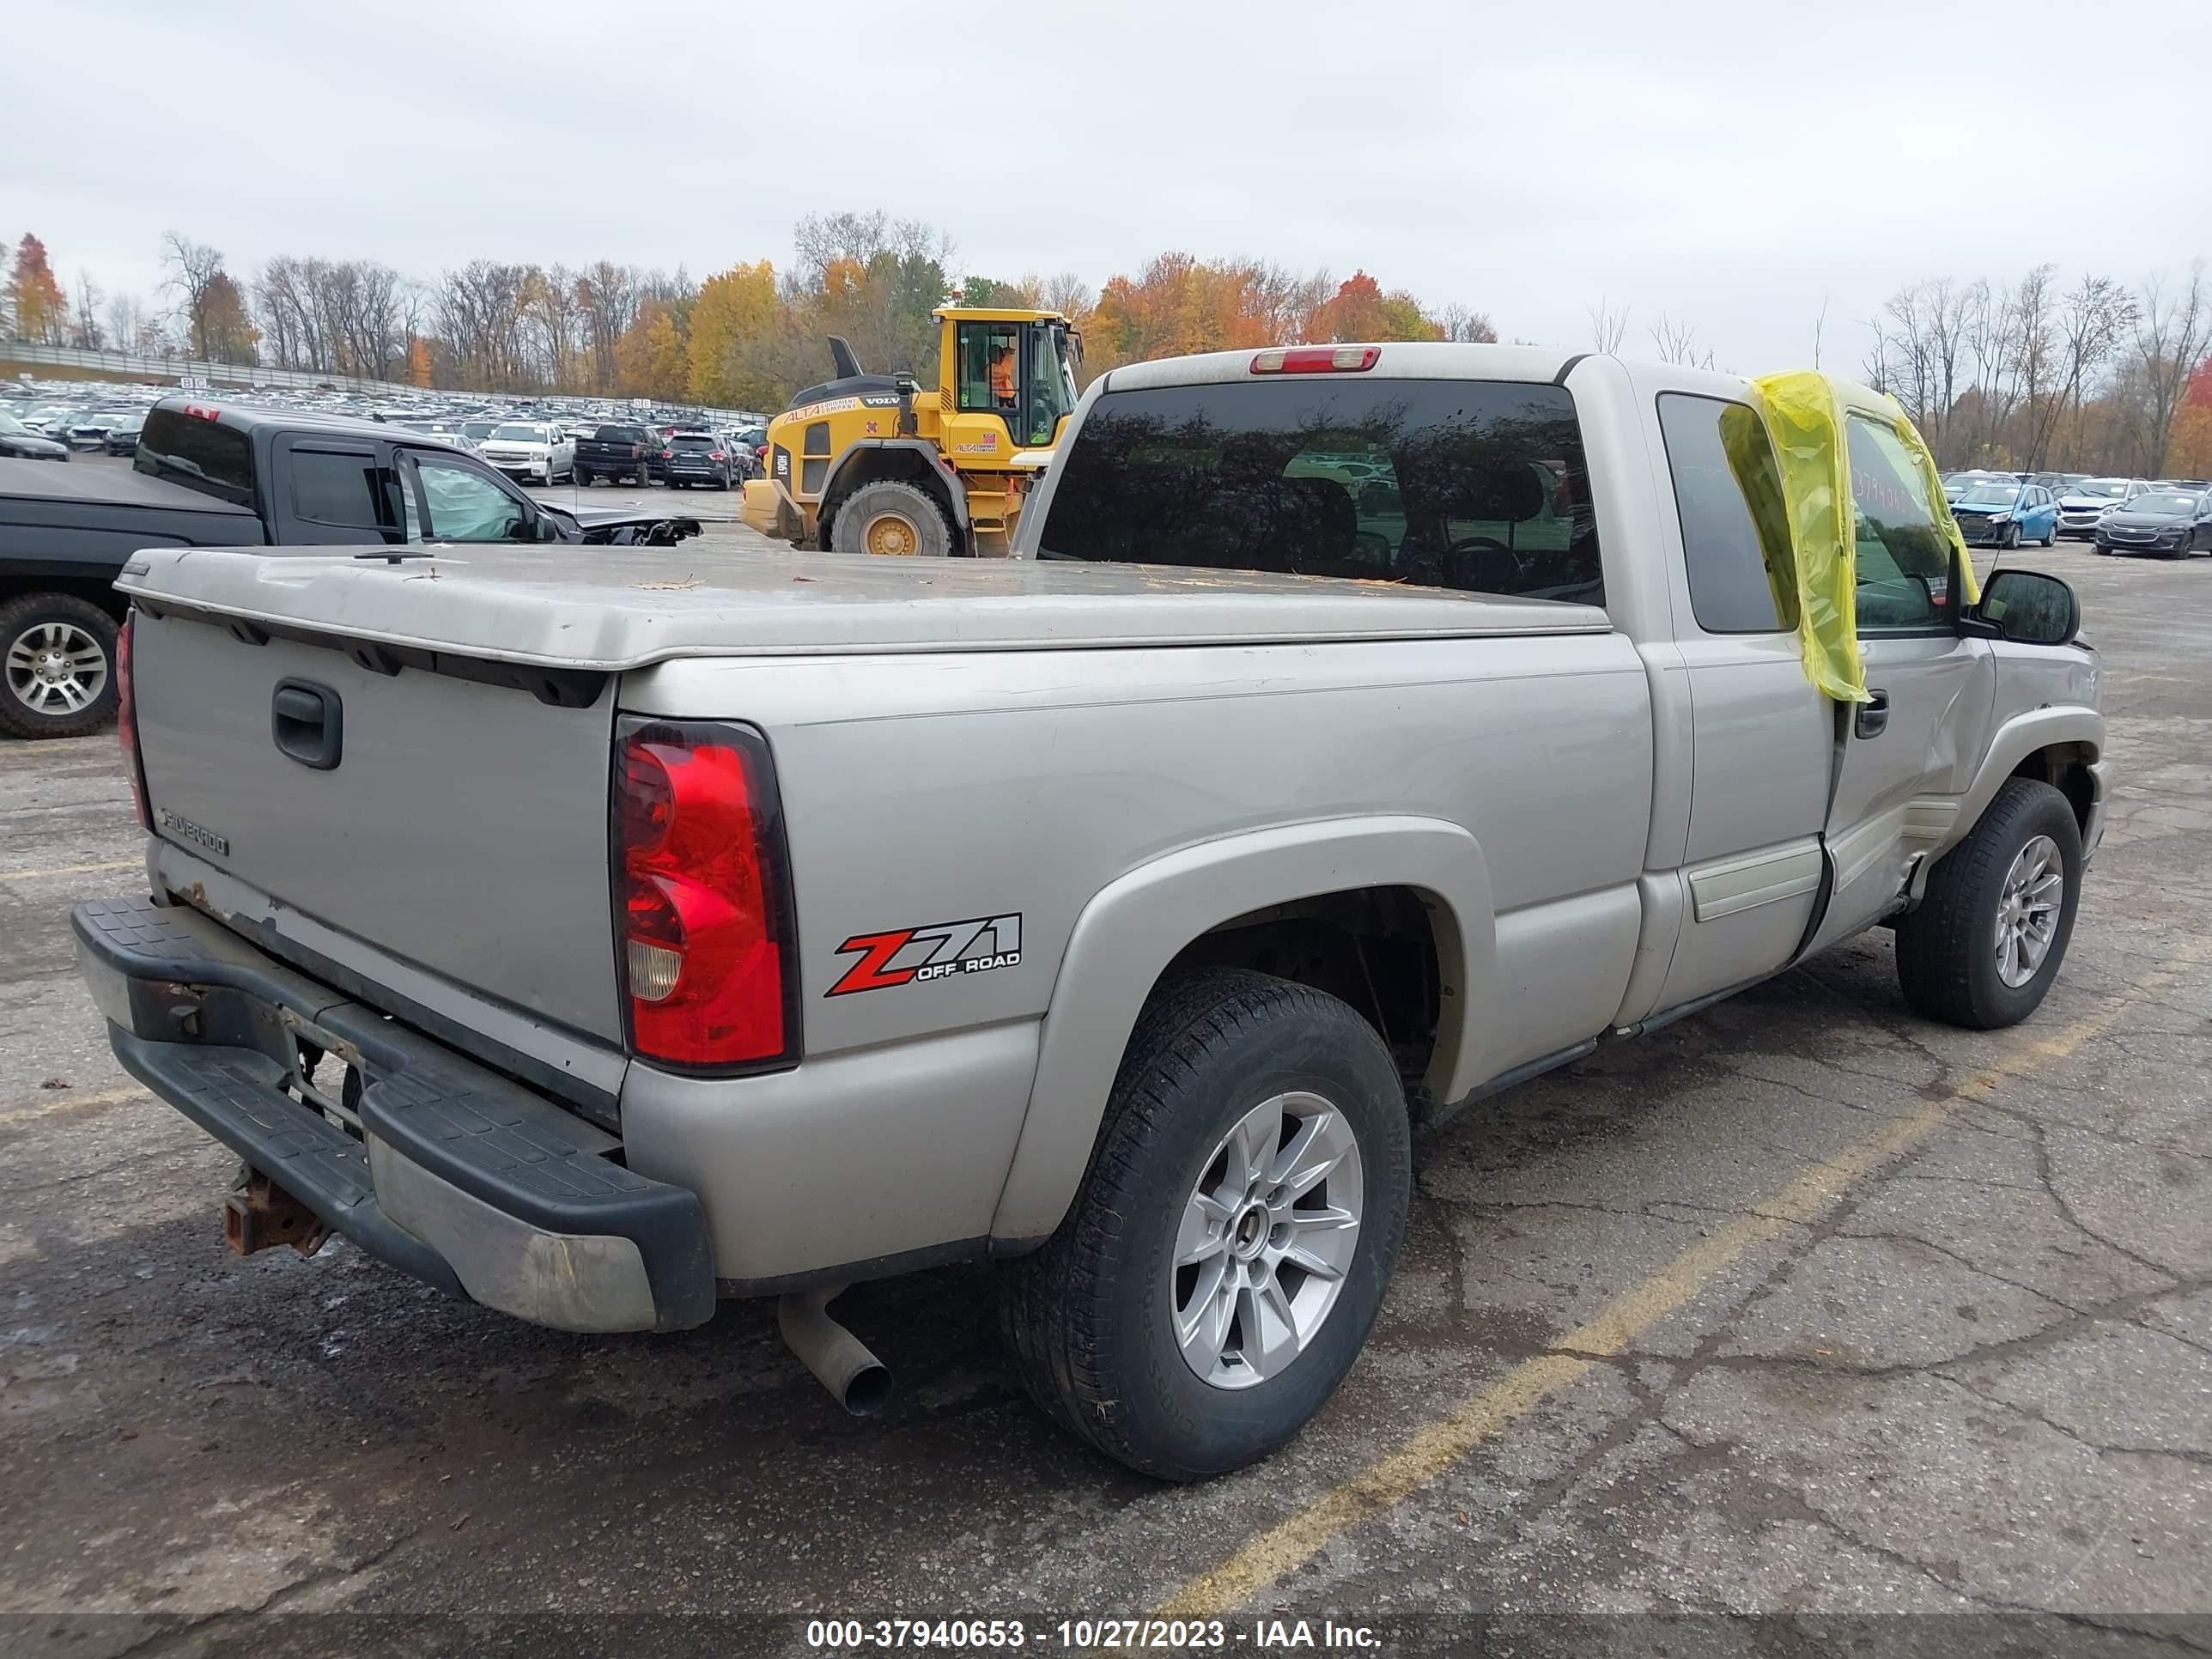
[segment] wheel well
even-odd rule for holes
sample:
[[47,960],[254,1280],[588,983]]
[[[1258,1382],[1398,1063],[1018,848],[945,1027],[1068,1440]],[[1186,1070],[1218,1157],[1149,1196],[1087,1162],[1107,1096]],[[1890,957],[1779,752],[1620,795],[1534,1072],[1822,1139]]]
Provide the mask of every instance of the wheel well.
[[2094,801],[2094,787],[2089,769],[2096,752],[2086,743],[2075,742],[2052,744],[2028,754],[2014,767],[2009,775],[2047,782],[2058,788],[2070,803],[2078,824],[2086,835]]
[[0,603],[7,603],[26,596],[52,593],[67,594],[91,603],[120,623],[128,611],[129,599],[114,589],[112,578],[65,576],[0,577]]
[[848,497],[866,484],[886,481],[906,483],[921,489],[937,503],[952,534],[954,551],[965,552],[965,533],[942,472],[921,453],[910,448],[866,449],[853,457],[839,471],[818,507],[817,542],[823,548],[830,547],[836,514]]
[[1310,896],[1232,918],[1193,940],[1176,957],[1165,972],[1192,967],[1239,967],[1262,972],[1320,989],[1345,1001],[1370,1021],[1389,1048],[1418,1111],[1427,1097],[1427,1081],[1437,1049],[1442,988],[1446,981],[1428,900],[1411,886],[1381,886]]

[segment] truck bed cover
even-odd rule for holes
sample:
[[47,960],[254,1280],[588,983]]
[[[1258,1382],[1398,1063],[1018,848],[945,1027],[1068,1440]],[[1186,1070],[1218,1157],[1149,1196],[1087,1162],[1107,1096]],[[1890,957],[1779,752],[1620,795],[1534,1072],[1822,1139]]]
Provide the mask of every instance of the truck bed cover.
[[191,512],[256,520],[252,509],[231,504],[191,489],[125,468],[99,465],[67,465],[0,459],[0,497],[54,501],[91,501],[109,505]]
[[136,556],[117,585],[126,592],[195,611],[304,628],[316,633],[543,666],[616,672],[689,657],[1266,643],[1607,632],[1612,625],[1601,610],[1577,605],[1269,574],[1054,562],[957,559],[921,562],[861,555],[489,546],[391,560],[316,549],[151,550]]

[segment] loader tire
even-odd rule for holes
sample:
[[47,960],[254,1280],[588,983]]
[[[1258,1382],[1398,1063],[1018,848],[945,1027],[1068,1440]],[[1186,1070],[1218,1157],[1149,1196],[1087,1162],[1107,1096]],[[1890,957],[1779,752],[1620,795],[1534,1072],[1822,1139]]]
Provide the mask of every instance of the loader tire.
[[842,553],[874,553],[885,556],[942,557],[953,552],[955,533],[939,504],[924,490],[909,484],[887,480],[864,485],[844,500],[833,520],[831,550]]

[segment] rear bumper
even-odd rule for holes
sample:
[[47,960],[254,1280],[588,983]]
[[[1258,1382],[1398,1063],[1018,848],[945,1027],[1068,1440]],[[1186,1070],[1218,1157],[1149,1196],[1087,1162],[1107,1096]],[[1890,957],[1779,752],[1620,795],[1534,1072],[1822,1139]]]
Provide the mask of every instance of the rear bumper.
[[[112,1048],[134,1077],[366,1251],[441,1289],[555,1329],[595,1332],[679,1329],[711,1318],[717,1294],[705,1211],[692,1190],[639,1176],[611,1158],[623,1143],[526,1088],[277,963],[205,916],[136,896],[82,902],[72,915],[80,971],[108,1024]],[[361,1073],[358,1138],[288,1091],[299,1042],[333,1053]]]

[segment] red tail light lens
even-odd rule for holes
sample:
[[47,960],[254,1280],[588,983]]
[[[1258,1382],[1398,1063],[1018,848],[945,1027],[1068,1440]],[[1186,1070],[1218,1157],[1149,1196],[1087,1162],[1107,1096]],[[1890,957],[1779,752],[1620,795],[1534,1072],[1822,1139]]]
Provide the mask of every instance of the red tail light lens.
[[711,460],[718,462],[724,460],[726,457],[724,452],[717,450],[710,453],[708,458]]
[[621,969],[635,1050],[643,1058],[690,1068],[764,1068],[796,1060],[798,1042],[794,939],[783,865],[781,817],[766,742],[749,728],[716,724],[630,720],[620,730],[616,782],[617,920],[622,943]]
[[118,738],[134,794],[137,818],[143,828],[150,833],[153,828],[139,744],[133,677],[133,635],[134,614],[127,616],[118,635],[115,667],[118,692]]
[[672,453],[671,450],[664,448],[661,452],[661,459],[672,459]]
[[1252,360],[1249,369],[1253,374],[1293,373],[1359,372],[1372,368],[1379,360],[1379,348],[1370,347],[1321,347],[1273,349],[1258,353]]

